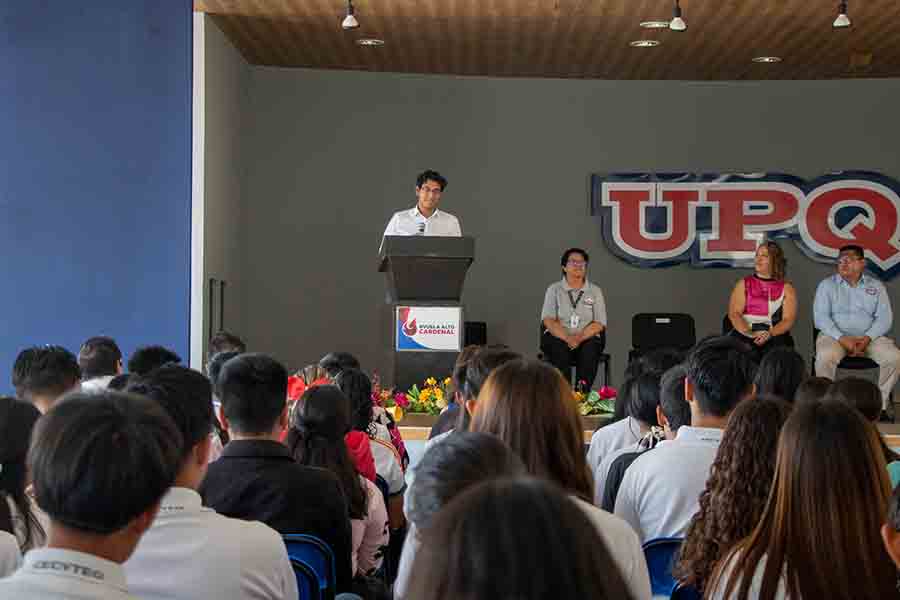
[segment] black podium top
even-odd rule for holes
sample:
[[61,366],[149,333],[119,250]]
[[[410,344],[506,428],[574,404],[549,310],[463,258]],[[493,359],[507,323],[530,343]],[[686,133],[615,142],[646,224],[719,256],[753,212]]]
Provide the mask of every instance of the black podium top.
[[379,272],[385,272],[389,301],[439,301],[460,302],[465,276],[470,264],[474,261],[474,237],[412,236],[385,236],[379,251]]

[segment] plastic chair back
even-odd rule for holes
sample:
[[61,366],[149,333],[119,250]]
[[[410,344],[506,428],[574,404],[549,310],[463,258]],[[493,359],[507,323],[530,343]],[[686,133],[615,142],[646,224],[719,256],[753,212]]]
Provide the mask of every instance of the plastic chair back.
[[332,600],[336,592],[335,558],[332,550],[325,542],[315,536],[304,534],[284,534],[282,537],[285,543],[290,560],[302,563],[308,566],[315,573],[320,599],[325,600]]
[[321,600],[321,595],[318,578],[316,574],[310,566],[299,560],[291,559],[290,562],[296,578],[299,600]]
[[645,556],[649,572],[652,592],[654,596],[660,595],[667,596],[671,595],[677,583],[674,579],[672,573],[673,564],[683,542],[683,538],[659,538],[646,542],[643,546]]

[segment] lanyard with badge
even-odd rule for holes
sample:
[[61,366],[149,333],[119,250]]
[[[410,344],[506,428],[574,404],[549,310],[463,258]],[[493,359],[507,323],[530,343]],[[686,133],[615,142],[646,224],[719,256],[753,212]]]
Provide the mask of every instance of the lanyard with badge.
[[572,290],[567,290],[567,294],[573,310],[569,320],[569,326],[572,330],[578,328],[580,323],[580,317],[576,312],[578,303],[580,302],[584,294],[584,290],[579,291],[577,298],[573,298]]

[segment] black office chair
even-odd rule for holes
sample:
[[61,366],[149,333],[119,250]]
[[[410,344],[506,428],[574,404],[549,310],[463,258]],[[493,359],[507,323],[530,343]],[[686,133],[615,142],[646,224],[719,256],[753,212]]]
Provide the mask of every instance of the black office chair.
[[672,348],[682,351],[687,351],[695,345],[696,341],[695,325],[693,317],[689,314],[683,313],[638,313],[632,317],[632,348],[629,352],[628,357],[629,364],[633,361],[654,350],[661,348]]
[[[598,363],[598,367],[602,367],[603,379],[602,385],[607,386],[611,385],[611,358],[610,354],[604,352],[599,355]],[[575,363],[570,357],[570,373],[569,380],[574,388],[575,370]],[[597,336],[600,341],[601,345],[605,350],[606,340],[606,332],[605,330]],[[542,321],[540,326],[539,349],[540,343],[547,330]],[[539,350],[537,357],[540,360],[546,360],[543,352]],[[589,385],[593,385],[592,381]]]

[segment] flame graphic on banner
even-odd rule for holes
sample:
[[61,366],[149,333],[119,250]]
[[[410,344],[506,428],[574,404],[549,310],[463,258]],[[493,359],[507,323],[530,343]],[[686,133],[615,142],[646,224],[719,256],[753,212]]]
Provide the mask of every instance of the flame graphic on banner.
[[414,336],[417,332],[417,325],[416,320],[414,317],[412,321],[403,325],[403,333],[410,337]]

